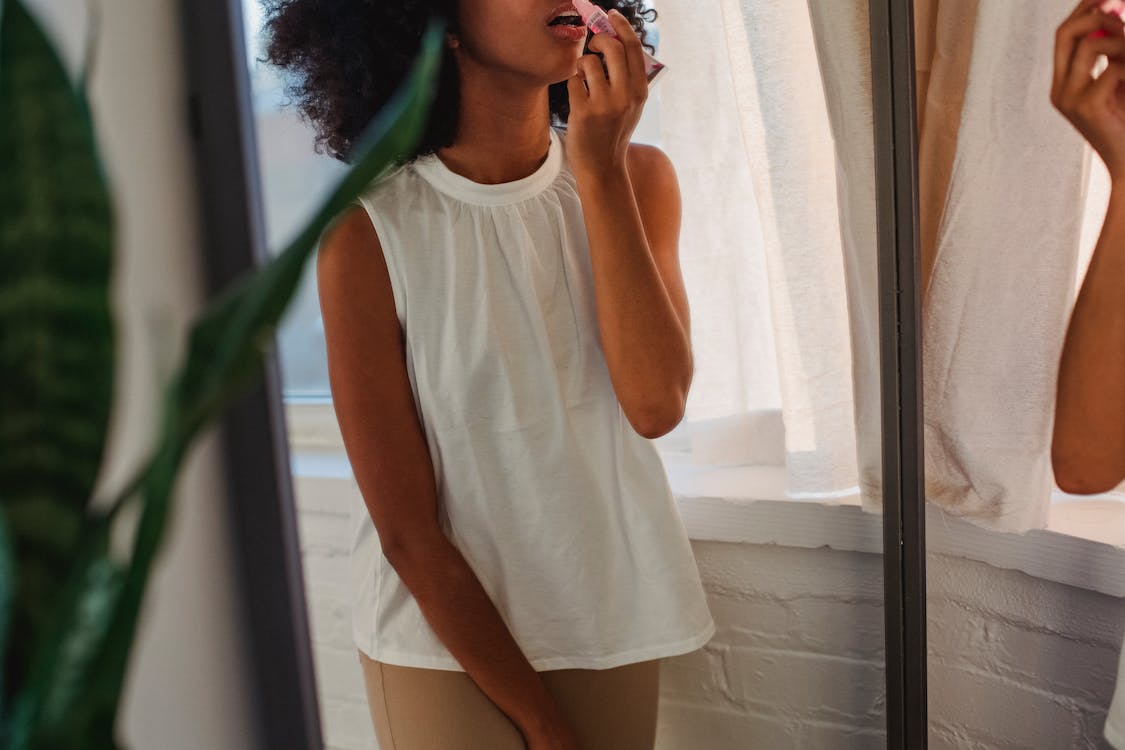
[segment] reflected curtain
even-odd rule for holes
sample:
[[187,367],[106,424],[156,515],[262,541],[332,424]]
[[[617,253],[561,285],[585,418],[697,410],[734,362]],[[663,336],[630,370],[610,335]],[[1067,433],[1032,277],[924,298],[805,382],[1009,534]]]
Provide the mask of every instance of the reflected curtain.
[[1092,251],[1108,199],[1102,166],[1080,135],[1050,103],[1055,31],[1074,6],[1072,0],[989,0],[915,0],[919,136],[920,224],[924,293],[923,316],[926,479],[928,499],[952,514],[1001,531],[1023,531],[1046,526],[1054,482],[1049,458],[1058,362],[1080,272]]
[[[671,69],[660,84],[661,144],[677,166],[685,208],[679,251],[691,305],[696,372],[685,421],[691,427],[717,418],[782,410],[789,495],[796,499],[829,499],[862,493],[865,508],[881,508],[881,462],[875,236],[876,230],[868,7],[866,1],[815,0],[765,3],[748,0],[701,0],[691,3],[658,2],[659,56]],[[748,429],[762,421],[747,418]]]

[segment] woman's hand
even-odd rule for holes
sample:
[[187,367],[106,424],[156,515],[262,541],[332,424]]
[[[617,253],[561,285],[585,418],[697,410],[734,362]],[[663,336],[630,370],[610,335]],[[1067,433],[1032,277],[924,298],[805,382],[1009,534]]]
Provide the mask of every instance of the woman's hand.
[[582,750],[574,730],[566,723],[558,723],[550,727],[547,727],[535,732],[525,734],[524,737],[527,750]]
[[618,35],[618,40],[604,34],[596,35],[588,45],[590,50],[604,55],[605,63],[595,54],[583,55],[578,62],[578,73],[568,81],[570,111],[568,123],[567,149],[570,162],[576,172],[595,173],[604,169],[625,168],[626,151],[632,134],[641,116],[648,94],[648,83],[645,73],[644,51],[639,38],[627,19],[614,9],[607,14]]
[[[1115,184],[1125,182],[1125,24],[1119,16],[1099,10],[1106,0],[1082,0],[1073,12],[1059,27],[1056,34],[1055,60],[1051,102],[1085,137],[1104,161]],[[1095,80],[1092,75],[1098,56],[1107,55],[1108,66]],[[1096,35],[1099,30],[1105,35]]]

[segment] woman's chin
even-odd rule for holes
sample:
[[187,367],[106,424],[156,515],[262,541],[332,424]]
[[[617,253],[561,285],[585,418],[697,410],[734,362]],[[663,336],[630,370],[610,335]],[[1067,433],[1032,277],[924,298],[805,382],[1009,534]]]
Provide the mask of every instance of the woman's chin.
[[552,83],[565,83],[579,73],[576,61],[567,66],[560,66],[550,77]]
[[564,80],[572,78],[580,72],[579,64],[582,54],[581,49],[578,55],[559,67],[560,73],[564,75]]

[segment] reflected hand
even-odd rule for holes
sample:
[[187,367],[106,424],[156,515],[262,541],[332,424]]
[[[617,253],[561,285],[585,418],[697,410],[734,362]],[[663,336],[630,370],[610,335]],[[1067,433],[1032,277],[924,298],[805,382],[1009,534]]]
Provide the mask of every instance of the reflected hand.
[[578,73],[567,81],[570,109],[567,133],[567,152],[572,165],[577,171],[596,172],[603,169],[624,168],[626,151],[632,134],[640,119],[648,94],[648,83],[645,71],[644,51],[640,39],[627,19],[615,10],[607,14],[618,35],[617,40],[604,33],[593,37],[588,46],[589,50],[604,56],[604,66],[597,54],[583,55],[578,62]]
[[[1094,148],[1105,163],[1114,182],[1125,181],[1125,22],[1116,14],[1100,10],[1107,0],[1082,0],[1073,12],[1059,27],[1056,34],[1054,75],[1050,98],[1053,105],[1072,123]],[[1106,55],[1109,65],[1096,79],[1092,75],[1099,55]]]

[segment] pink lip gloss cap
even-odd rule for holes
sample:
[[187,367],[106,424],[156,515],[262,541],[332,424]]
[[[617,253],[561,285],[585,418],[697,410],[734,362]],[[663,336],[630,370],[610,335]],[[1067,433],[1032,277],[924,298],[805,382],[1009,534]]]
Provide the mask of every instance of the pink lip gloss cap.
[[599,9],[589,0],[573,0],[575,8],[581,16],[584,23],[587,23],[591,15],[592,15]]

